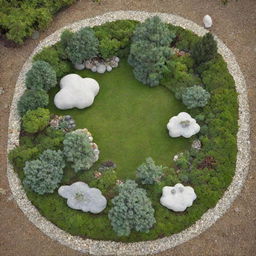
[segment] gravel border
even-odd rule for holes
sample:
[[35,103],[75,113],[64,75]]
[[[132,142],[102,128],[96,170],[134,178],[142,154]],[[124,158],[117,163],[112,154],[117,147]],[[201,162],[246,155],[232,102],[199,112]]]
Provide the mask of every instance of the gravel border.
[[[229,71],[234,78],[238,94],[239,106],[239,130],[237,136],[237,143],[238,149],[235,175],[231,184],[214,208],[208,210],[196,223],[180,233],[160,239],[150,241],[131,243],[126,243],[106,241],[99,241],[88,239],[83,239],[79,237],[73,236],[60,229],[43,217],[28,199],[17,175],[14,171],[12,166],[8,161],[7,168],[7,174],[11,190],[16,201],[19,207],[32,223],[48,236],[66,246],[78,251],[95,255],[145,255],[157,253],[174,247],[187,241],[200,234],[216,222],[230,207],[233,202],[240,192],[244,183],[249,169],[250,157],[250,143],[249,139],[250,131],[250,118],[246,84],[243,75],[233,54],[225,45],[222,41],[215,36],[218,44],[218,51],[223,57],[227,63]],[[207,31],[195,23],[176,15],[160,13],[152,13],[136,11],[116,11],[77,22],[67,26],[57,31],[40,42],[29,58],[23,66],[17,81],[10,112],[8,135],[8,152],[19,144],[20,120],[17,111],[17,102],[25,89],[24,82],[26,73],[31,67],[32,56],[38,52],[44,47],[54,44],[58,41],[62,31],[67,28],[75,31],[84,26],[93,26],[102,24],[106,22],[121,19],[129,19],[141,21],[149,17],[157,15],[164,21],[191,30],[200,36],[204,35]]]

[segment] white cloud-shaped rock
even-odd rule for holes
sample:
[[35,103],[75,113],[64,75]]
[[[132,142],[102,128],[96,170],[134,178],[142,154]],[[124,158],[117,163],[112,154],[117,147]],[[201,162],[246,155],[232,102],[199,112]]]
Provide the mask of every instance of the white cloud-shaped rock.
[[100,190],[96,188],[90,188],[86,183],[82,182],[76,182],[71,185],[61,186],[58,190],[58,194],[63,197],[67,199],[67,205],[71,208],[77,210],[81,210],[84,212],[90,212],[95,214],[99,213],[105,209],[107,204],[107,200],[106,199],[102,194]]
[[82,109],[90,106],[93,104],[95,96],[99,93],[99,85],[97,81],[91,78],[83,78],[76,74],[70,74],[63,77],[60,81],[60,86],[61,90],[55,95],[54,102],[57,108],[63,110],[67,109],[76,108]]
[[167,208],[176,212],[182,212],[186,210],[186,208],[192,206],[193,202],[196,198],[197,197],[195,193],[193,188],[189,186],[183,186],[183,185],[179,183],[174,186],[175,187],[167,186],[163,187],[162,192],[162,196],[160,199],[160,203]]
[[196,134],[200,131],[200,127],[197,123],[196,120],[191,117],[188,113],[184,112],[180,112],[177,116],[172,117],[169,121],[167,125],[167,129],[169,130],[169,135],[172,137],[178,137],[182,136],[186,138],[188,138]]

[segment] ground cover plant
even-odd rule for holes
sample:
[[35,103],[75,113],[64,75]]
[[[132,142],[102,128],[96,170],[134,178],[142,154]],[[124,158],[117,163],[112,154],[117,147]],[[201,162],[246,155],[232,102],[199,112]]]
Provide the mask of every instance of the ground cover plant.
[[[52,101],[59,88],[51,88],[48,92],[30,89],[25,92],[18,104],[20,114],[23,118],[23,124],[20,136],[20,146],[10,152],[9,157],[22,181],[26,180],[26,165],[30,168],[31,162],[38,161],[47,149],[63,152],[66,166],[63,171],[63,178],[55,183],[62,185],[69,185],[77,181],[85,182],[91,187],[99,188],[108,200],[107,208],[98,215],[71,210],[66,204],[66,200],[60,197],[56,191],[42,195],[33,191],[28,185],[24,187],[28,197],[42,215],[64,230],[72,234],[88,238],[129,242],[155,239],[177,233],[188,227],[201,217],[204,212],[215,205],[231,182],[235,169],[237,148],[236,143],[238,108],[234,81],[222,57],[217,54],[212,36],[208,34],[201,38],[189,31],[170,25],[163,25],[165,33],[170,36],[167,47],[171,54],[161,59],[164,67],[155,84],[138,81],[134,72],[137,67],[127,62],[128,53],[133,51],[133,44],[137,44],[132,32],[143,28],[147,33],[148,24],[161,21],[155,18],[137,27],[137,22],[127,21],[118,21],[93,28],[99,44],[99,57],[108,57],[115,54],[122,56],[119,67],[104,74],[94,73],[88,70],[75,70],[69,61],[65,48],[70,37],[75,36],[66,31],[60,43],[45,49],[34,57],[34,61],[49,61],[59,80],[64,74],[74,73],[97,80],[101,87],[93,105],[86,109],[58,110]],[[75,150],[73,141],[71,148],[66,148],[65,139],[69,137],[71,129],[56,129],[45,125],[46,116],[42,115],[42,120],[28,130],[27,124],[38,114],[46,107],[52,115],[72,116],[78,129],[87,127],[100,150],[100,159],[88,170],[74,170],[73,162],[69,162],[66,155],[72,152],[72,157],[79,155]],[[159,201],[164,186],[173,186],[178,183],[192,186],[197,196],[194,204],[183,213],[175,213],[162,206]],[[187,112],[201,125],[200,133],[190,139],[169,137],[166,127],[169,118],[183,111]],[[148,207],[140,208],[137,200],[128,202],[130,212],[126,212],[124,200],[132,187],[135,197],[144,198]],[[45,100],[39,104],[34,102],[31,94],[38,98],[37,93],[48,95],[49,103],[45,105]],[[200,139],[201,149],[191,147],[193,139]],[[142,216],[148,216],[148,222],[134,214],[138,206]],[[200,58],[201,53],[209,53],[207,58]],[[103,49],[103,41],[108,42],[108,46]],[[112,35],[112,40],[107,36],[108,32]],[[148,74],[148,68],[141,73]],[[118,33],[111,30],[112,25]],[[211,43],[205,44],[208,39]],[[83,147],[79,145],[79,151]]]

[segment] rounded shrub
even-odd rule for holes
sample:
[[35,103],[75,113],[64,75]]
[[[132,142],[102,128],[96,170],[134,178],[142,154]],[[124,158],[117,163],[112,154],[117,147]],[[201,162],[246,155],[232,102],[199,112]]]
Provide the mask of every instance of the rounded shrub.
[[63,153],[60,151],[46,150],[40,155],[39,159],[26,162],[26,164],[24,168],[24,172],[25,176],[24,181],[23,180],[24,185],[28,187],[38,194],[42,195],[46,193],[53,193],[60,183],[63,176],[63,169],[65,166],[65,162],[63,157]]
[[39,108],[35,110],[30,110],[26,112],[26,113],[22,118],[22,125],[24,130],[29,133],[35,133],[42,130],[49,124],[50,118],[50,111],[47,109]]
[[20,116],[22,116],[29,110],[34,110],[38,108],[43,108],[47,106],[49,102],[49,97],[47,93],[43,90],[26,90],[22,96],[20,98],[17,105]]
[[124,184],[119,185],[119,193],[116,197],[112,199],[113,208],[109,212],[108,216],[111,222],[112,227],[118,236],[128,236],[132,230],[140,232],[148,232],[151,227],[153,226],[156,221],[154,217],[154,210],[152,206],[149,198],[148,198],[144,189],[139,188],[135,181],[131,180],[128,180]]
[[150,157],[146,159],[145,163],[144,163],[137,168],[136,176],[140,181],[143,184],[153,184],[160,181],[160,180],[163,175],[163,169],[165,169],[161,166],[156,166],[154,160]]
[[55,71],[49,63],[39,60],[41,61],[38,61],[34,62],[32,67],[26,74],[25,86],[29,89],[37,90],[42,89],[47,91],[53,87],[55,87],[57,83],[56,73]]
[[137,26],[133,36],[131,45],[130,54],[128,60],[129,64],[134,67],[134,74],[136,79],[143,83],[148,85],[152,87],[159,85],[159,81],[163,78],[163,73],[167,70],[166,63],[172,54],[171,51],[170,44],[171,44],[173,36],[169,29],[167,25],[161,21],[159,17],[155,16],[156,17],[149,18],[143,23]]
[[95,161],[95,155],[94,153],[88,137],[84,132],[79,132],[75,131],[73,132],[65,134],[65,138],[63,142],[64,146],[63,152],[66,157],[67,161],[72,163],[72,169],[73,167],[76,173],[80,170],[86,170],[90,168],[93,164]]
[[63,40],[67,46],[65,50],[69,59],[70,59],[73,64],[81,64],[84,60],[89,59],[93,57],[96,57],[98,53],[98,48],[99,42],[94,32],[91,28],[87,27],[81,29],[77,32],[72,35],[70,34],[65,33],[65,36]]
[[204,107],[208,102],[210,98],[210,93],[209,93],[204,89],[200,86],[195,86],[191,87],[184,89],[182,96],[182,102],[186,105],[188,109],[190,109],[198,107]]

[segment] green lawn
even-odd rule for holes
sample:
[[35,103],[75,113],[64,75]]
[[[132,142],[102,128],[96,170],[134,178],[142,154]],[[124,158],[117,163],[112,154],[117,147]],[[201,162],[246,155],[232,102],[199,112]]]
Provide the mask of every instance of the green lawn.
[[[121,61],[120,67],[109,73],[98,74],[87,71],[73,71],[84,77],[88,76],[96,79],[100,85],[100,91],[96,98],[94,103],[90,108],[82,110],[75,109],[64,111],[56,109],[53,103],[54,94],[60,89],[56,88],[50,91],[50,103],[49,108],[52,113],[61,115],[70,114],[75,120],[78,128],[89,128],[100,150],[100,158],[98,163],[108,160],[114,161],[117,165],[117,176],[122,179],[135,178],[136,167],[142,163],[149,155],[159,164],[170,167],[173,165],[173,156],[177,153],[190,148],[192,139],[174,138],[169,137],[166,127],[169,118],[186,109],[180,102],[176,100],[171,92],[163,87],[150,88],[135,80],[131,68],[125,61]],[[178,232],[191,225],[205,210],[192,207],[184,214],[175,213],[160,205],[159,201],[163,184],[152,186],[145,186],[148,195],[151,199],[155,211],[156,223],[149,233],[132,232],[129,237],[117,237],[111,226],[107,215],[112,202],[108,200],[108,206],[101,214],[95,215],[71,209],[66,204],[66,200],[58,196],[57,192],[41,196],[27,189],[27,195],[31,201],[46,218],[62,229],[72,234],[102,240],[131,241],[151,240]],[[88,171],[75,173],[71,169],[66,168],[62,184],[69,184],[79,180],[90,183],[88,178],[98,164],[96,164]],[[166,185],[175,185],[166,180]]]
[[83,110],[75,109],[63,111],[57,109],[54,105],[53,100],[54,96],[59,89],[56,88],[50,92],[50,104],[49,108],[52,113],[63,115],[70,114],[75,120],[77,124],[77,128],[88,128],[93,135],[96,144],[98,144],[100,151],[100,157],[99,162],[111,160],[116,163],[119,178],[123,179],[130,178],[135,178],[135,173],[136,167],[142,163],[146,157],[151,156],[156,162],[167,166],[171,166],[173,157],[176,153],[183,151],[190,146],[190,140],[183,138],[171,138],[166,128],[169,118],[186,109],[182,104],[176,100],[173,94],[167,89],[163,87],[157,87],[151,88],[142,84],[135,79],[132,72],[132,68],[124,61],[122,61],[120,67],[110,72],[103,74],[99,74],[88,71],[73,71],[84,77],[90,77],[96,79],[100,86],[100,91],[91,107]]

